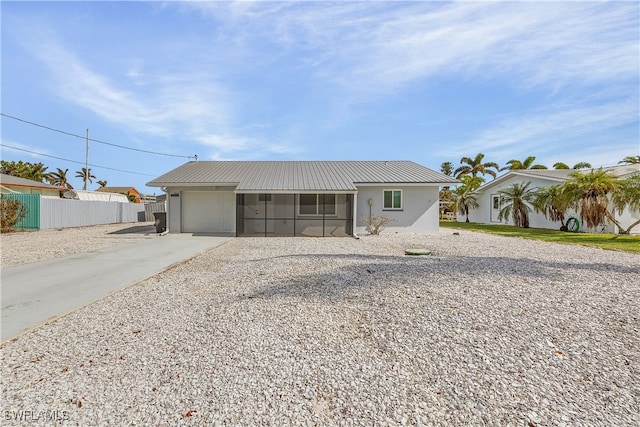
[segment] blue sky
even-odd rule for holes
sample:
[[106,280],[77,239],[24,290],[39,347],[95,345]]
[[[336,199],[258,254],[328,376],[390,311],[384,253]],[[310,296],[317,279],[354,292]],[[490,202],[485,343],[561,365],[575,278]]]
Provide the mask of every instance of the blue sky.
[[[625,156],[640,154],[639,33],[639,4],[635,2],[254,2],[2,2],[2,113],[82,136],[89,129],[90,138],[142,150],[182,156],[198,155],[199,160],[412,160],[436,170],[447,160],[458,166],[461,157],[485,153],[485,159],[501,164],[533,154],[539,164],[590,162],[594,167],[614,165]],[[42,161],[52,171],[68,168],[72,178],[85,160],[85,141],[2,116],[2,160]],[[160,156],[91,142],[89,158],[93,174],[111,186],[133,186],[146,193],[161,192],[144,184],[188,160],[184,157]],[[72,160],[78,163],[30,154],[26,151]],[[80,178],[71,179],[73,186],[82,188]]]

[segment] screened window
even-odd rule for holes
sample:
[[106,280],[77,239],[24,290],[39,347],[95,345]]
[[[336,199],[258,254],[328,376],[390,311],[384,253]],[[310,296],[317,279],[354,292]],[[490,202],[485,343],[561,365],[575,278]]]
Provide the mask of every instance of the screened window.
[[402,209],[402,190],[384,190],[384,201],[383,208],[391,210],[395,209],[399,210]]
[[270,202],[271,200],[271,194],[259,194],[259,202]]
[[300,194],[299,199],[299,215],[306,215],[314,216],[320,215],[336,215],[336,194]]

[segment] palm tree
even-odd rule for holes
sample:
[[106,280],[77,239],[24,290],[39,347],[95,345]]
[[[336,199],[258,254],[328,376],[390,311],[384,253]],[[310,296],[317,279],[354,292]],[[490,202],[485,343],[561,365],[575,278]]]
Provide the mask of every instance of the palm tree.
[[604,224],[605,219],[609,219],[621,229],[618,222],[608,210],[609,200],[609,195],[615,193],[618,185],[617,177],[610,175],[601,168],[584,173],[576,171],[571,173],[568,180],[560,186],[560,190],[563,200],[576,210],[582,220],[589,228],[598,226]]
[[546,166],[538,164],[533,164],[535,160],[535,156],[527,156],[523,162],[516,159],[513,159],[506,162],[507,166],[503,167],[500,171],[506,170],[510,170],[533,169],[548,169]]
[[592,167],[592,165],[590,163],[586,162],[579,162],[573,165],[572,169],[576,170],[581,169],[591,169]]
[[456,205],[456,210],[461,214],[466,216],[466,222],[469,222],[469,210],[478,208],[479,206],[474,191],[479,188],[483,181],[483,179],[479,177],[474,177],[467,175],[460,178],[463,184],[458,187],[453,191],[453,195]]
[[91,169],[83,168],[79,171],[76,171],[76,177],[78,178],[82,178],[83,180],[84,185],[83,186],[83,190],[87,190],[87,181],[91,184],[96,177],[91,173]]
[[554,222],[559,221],[561,222],[560,231],[566,231],[566,225],[564,221],[565,214],[569,207],[569,204],[562,197],[559,184],[554,186],[543,187],[536,190],[533,196],[532,202],[531,202],[536,212],[542,212],[545,217]]
[[561,169],[565,170],[572,169],[576,170],[579,169],[585,169],[592,168],[591,164],[587,162],[579,162],[577,163],[571,168],[566,164],[562,162],[558,162],[554,163],[553,168],[557,170]]
[[511,186],[498,192],[502,197],[503,206],[498,215],[498,220],[507,219],[512,216],[514,226],[524,228],[529,228],[529,213],[533,209],[528,205],[531,204],[534,196],[534,190],[529,188],[531,182],[525,183],[515,183]]
[[640,155],[636,156],[628,156],[619,162],[617,163],[622,164],[640,164]]
[[[626,206],[628,206],[630,211],[634,211],[636,212],[640,211],[640,175],[636,174],[624,180],[619,181],[618,187],[612,197],[612,201],[619,214],[621,214]],[[618,226],[619,234],[630,234],[631,229],[640,223],[640,219],[639,219],[633,223],[625,230]]]
[[[485,155],[479,152],[473,160],[469,157],[462,157],[460,161],[461,165],[454,172],[455,177],[459,179],[465,175],[470,175],[473,177],[477,177],[478,173],[484,175],[488,174],[495,178],[499,169],[499,165],[494,162],[482,162]],[[492,167],[495,171],[491,170]]]
[[73,187],[66,176],[69,170],[69,169],[62,170],[58,167],[56,172],[52,172],[48,174],[48,178],[47,178],[52,185],[56,185],[64,187],[70,190],[74,188]]
[[107,185],[107,181],[105,180],[98,180],[97,183],[98,184],[100,185],[100,188],[108,186]]

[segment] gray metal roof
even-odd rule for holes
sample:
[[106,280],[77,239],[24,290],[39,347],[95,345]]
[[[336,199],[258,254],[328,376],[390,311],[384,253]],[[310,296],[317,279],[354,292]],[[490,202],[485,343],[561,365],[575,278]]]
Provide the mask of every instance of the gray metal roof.
[[32,180],[13,176],[6,174],[0,174],[0,184],[7,186],[15,186],[46,189],[55,190],[66,190],[66,188],[61,186],[52,185],[50,184]]
[[357,184],[431,184],[442,185],[459,183],[455,179],[410,161],[200,161],[186,163],[146,184],[151,187],[220,185],[236,186],[237,192],[248,191],[357,191]]

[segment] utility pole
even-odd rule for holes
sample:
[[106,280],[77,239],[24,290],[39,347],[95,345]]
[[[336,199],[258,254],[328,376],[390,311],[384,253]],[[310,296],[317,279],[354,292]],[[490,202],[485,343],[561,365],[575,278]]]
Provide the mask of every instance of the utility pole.
[[88,164],[89,152],[89,129],[86,129],[86,149],[85,164],[85,168],[84,181],[83,190],[87,191],[87,182],[89,174]]

